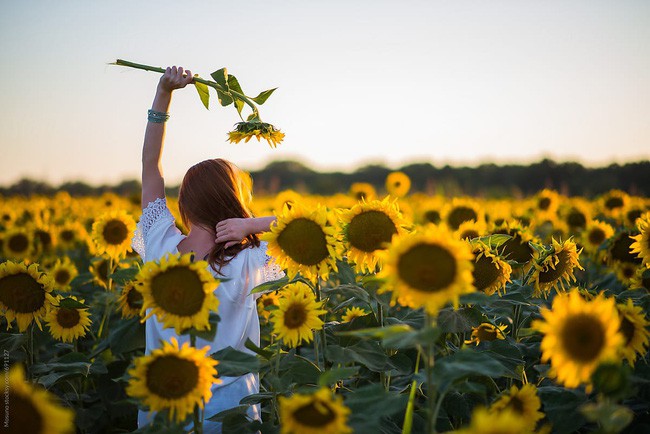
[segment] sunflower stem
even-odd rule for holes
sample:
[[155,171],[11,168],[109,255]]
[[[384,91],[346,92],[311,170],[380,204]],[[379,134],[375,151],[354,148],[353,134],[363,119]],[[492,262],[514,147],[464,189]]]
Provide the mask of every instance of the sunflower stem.
[[[411,384],[411,388],[405,414],[402,430],[402,434],[410,434],[412,429],[412,425],[414,409],[416,392],[417,386],[417,381],[418,380],[414,379]],[[419,366],[421,355],[421,349],[418,350],[414,372],[414,377],[418,374],[419,370]]]
[[[435,407],[436,407],[436,393],[433,384],[433,369],[435,361],[434,357],[435,343],[434,341],[427,346],[426,368],[427,388],[427,395],[429,410],[427,413],[427,433],[432,434],[436,434],[436,421],[433,416],[437,414]],[[426,315],[426,322],[425,327],[433,327],[436,322],[428,312]]]
[[[316,364],[323,370],[325,369],[327,364],[326,355],[326,346],[327,348],[324,326],[318,331],[318,342],[315,346],[316,350]],[[321,301],[321,289],[320,278],[318,278],[315,287],[316,299],[319,304]],[[319,352],[320,352],[322,352],[323,360],[323,365],[320,364]],[[323,347],[318,351],[318,347]]]
[[29,331],[27,334],[28,341],[27,346],[28,357],[27,362],[28,360],[28,365],[27,370],[30,381],[33,380],[31,369],[34,363],[34,337],[33,333],[34,323],[33,321],[29,326]]

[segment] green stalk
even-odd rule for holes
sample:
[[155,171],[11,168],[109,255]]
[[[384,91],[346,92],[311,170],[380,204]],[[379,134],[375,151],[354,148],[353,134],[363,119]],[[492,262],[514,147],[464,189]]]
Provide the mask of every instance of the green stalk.
[[[417,380],[414,379],[411,384],[411,389],[409,394],[409,398],[406,409],[402,431],[402,434],[410,434],[412,429],[414,407],[417,385]],[[421,350],[418,350],[418,355],[417,355],[414,373],[414,377],[418,374],[419,370],[419,366],[421,354]]]
[[[231,89],[224,87],[217,82],[203,79],[199,77],[194,77],[192,82],[197,82],[211,87],[222,92],[238,98],[249,106],[257,116],[259,120],[259,113],[255,104],[245,95]],[[120,59],[118,59],[111,65],[124,66],[152,72],[165,73],[166,70],[162,68],[132,62]]]
[[[195,404],[193,413],[194,433],[197,434],[203,434],[203,424],[202,422],[203,418],[198,404]],[[190,343],[192,347],[196,348],[196,336],[192,333],[190,333]]]
[[[316,364],[321,368],[320,362],[318,346],[322,346],[321,350],[323,357],[323,365],[322,369],[325,370],[327,364],[326,355],[326,339],[324,327],[322,327],[318,333],[318,343],[315,342],[316,354]],[[320,277],[317,281],[315,288],[316,299],[319,304],[321,301],[321,292]]]
[[[436,433],[436,421],[434,419],[436,400],[436,393],[433,387],[433,369],[435,361],[434,357],[435,343],[434,341],[427,346],[426,374],[427,382],[427,397],[429,408],[427,415],[427,433],[432,434]],[[426,315],[426,327],[432,327],[434,323],[434,320],[428,312]]]

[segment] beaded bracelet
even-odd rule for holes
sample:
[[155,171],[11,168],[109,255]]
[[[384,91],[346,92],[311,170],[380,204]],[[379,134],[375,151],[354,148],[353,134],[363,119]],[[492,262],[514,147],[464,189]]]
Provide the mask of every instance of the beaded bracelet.
[[149,122],[158,123],[162,123],[166,122],[169,118],[169,113],[162,112],[158,112],[151,109],[149,109],[148,112],[148,120]]

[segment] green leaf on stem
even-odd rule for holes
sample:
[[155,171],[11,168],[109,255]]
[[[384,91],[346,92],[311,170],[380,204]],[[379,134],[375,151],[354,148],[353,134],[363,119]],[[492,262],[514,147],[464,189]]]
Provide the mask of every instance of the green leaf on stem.
[[195,81],[194,84],[197,91],[202,102],[206,109],[209,109],[209,90],[207,85],[203,83],[200,83]]
[[271,95],[277,88],[273,88],[265,91],[262,91],[259,95],[254,98],[250,98],[256,103],[262,105]]
[[213,358],[219,361],[217,369],[220,376],[239,376],[247,374],[251,372],[259,372],[261,364],[258,358],[254,355],[236,350],[229,346],[210,355]]
[[[232,75],[228,75],[228,87],[232,90],[239,93],[239,94],[244,95],[244,93],[236,77]],[[239,114],[241,114],[243,108],[245,104],[240,98],[234,97],[234,102],[236,107]]]
[[228,76],[227,69],[224,67],[210,74],[210,75],[215,81],[218,84],[226,89],[230,89],[228,87]]

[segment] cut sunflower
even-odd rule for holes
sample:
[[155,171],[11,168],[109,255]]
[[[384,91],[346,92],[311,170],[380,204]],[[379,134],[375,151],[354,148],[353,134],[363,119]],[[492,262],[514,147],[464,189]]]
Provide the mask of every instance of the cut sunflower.
[[72,342],[76,339],[85,336],[91,324],[89,309],[79,308],[72,308],[61,306],[60,303],[64,298],[70,298],[84,304],[84,299],[77,299],[77,297],[71,295],[66,297],[58,295],[56,299],[56,303],[48,312],[45,319],[50,329],[50,333],[54,339],[64,342]]
[[[177,334],[193,326],[196,330],[206,330],[210,328],[209,317],[210,311],[217,312],[219,301],[214,293],[219,283],[207,269],[208,265],[206,261],[192,262],[193,254],[187,253],[182,255],[166,255],[158,261],[146,262],[136,278],[141,282],[140,291],[143,297],[142,316],[141,322],[145,322],[150,317],[155,314],[165,328],[173,327]],[[150,308],[149,314],[144,313]]]
[[582,384],[586,384],[590,388],[592,374],[600,363],[607,361],[618,362],[621,348],[624,343],[624,337],[619,331],[621,323],[613,299],[606,299],[602,293],[590,301],[585,300],[576,288],[567,293],[560,293],[555,296],[551,309],[543,307],[539,310],[544,320],[533,320],[532,328],[544,334],[541,344],[542,362],[550,361],[551,366],[550,375],[565,387],[575,388]]
[[92,225],[92,237],[98,254],[105,253],[114,259],[119,259],[125,257],[127,252],[131,250],[131,241],[132,235],[136,228],[135,220],[125,210],[114,210],[100,216]]
[[173,336],[170,342],[164,342],[162,347],[152,351],[150,355],[134,359],[134,367],[128,372],[131,377],[125,391],[130,396],[139,399],[153,411],[169,410],[169,419],[180,422],[193,412],[195,404],[204,409],[204,402],[208,402],[212,396],[211,386],[223,382],[216,378],[217,373],[216,366],[218,361],[208,356],[209,345],[199,349],[190,346],[187,341],[179,348],[177,339]]
[[621,320],[620,331],[624,338],[624,343],[622,349],[623,357],[627,359],[632,367],[634,366],[637,356],[645,356],[649,342],[650,332],[646,329],[650,324],[646,319],[644,311],[642,307],[634,305],[632,299],[628,298],[626,303],[621,303],[616,305]]
[[638,258],[650,269],[650,212],[646,213],[636,221],[636,226],[640,233],[640,234],[631,237],[634,241],[630,246],[630,253],[636,253]]
[[6,317],[8,328],[15,318],[20,332],[24,332],[33,320],[42,331],[40,320],[44,318],[47,312],[56,300],[51,294],[54,284],[51,277],[39,270],[37,263],[29,265],[8,261],[0,265],[0,312]]
[[507,327],[507,325],[500,324],[498,327],[490,323],[482,323],[476,327],[472,327],[472,331],[470,339],[465,341],[464,344],[470,344],[474,343],[477,345],[482,342],[488,342],[493,341],[498,339],[503,341],[505,338],[505,330]]
[[64,260],[58,259],[56,262],[50,269],[50,274],[53,278],[56,289],[62,291],[70,291],[70,284],[72,281],[78,274],[77,268],[67,256],[62,259]]
[[327,280],[331,268],[337,272],[336,260],[341,258],[339,243],[336,239],[336,229],[329,224],[327,210],[318,204],[310,210],[297,202],[290,209],[285,206],[282,213],[272,225],[269,232],[264,233],[259,239],[268,242],[267,252],[281,268],[287,270],[288,278],[293,279],[298,273],[315,283],[320,278]]
[[509,392],[502,395],[490,406],[490,412],[500,412],[509,409],[513,411],[524,419],[528,425],[529,432],[534,432],[538,421],[544,418],[544,413],[540,412],[541,405],[541,401],[537,394],[537,388],[532,384],[524,384],[521,389],[514,385],[510,388]]
[[257,120],[253,121],[236,122],[234,130],[228,133],[228,141],[231,143],[238,143],[242,140],[248,142],[253,137],[257,138],[258,142],[259,142],[261,138],[265,139],[270,146],[274,148],[283,141],[285,135],[277,129],[271,124],[262,122]]
[[500,257],[493,253],[492,249],[481,241],[471,243],[472,248],[472,252],[475,258],[473,271],[474,285],[478,291],[483,291],[486,295],[491,295],[498,291],[501,296],[501,289],[505,294],[506,283],[511,282],[510,278],[512,271],[512,267]]
[[301,394],[297,393],[290,397],[279,397],[281,427],[280,434],[348,434],[354,431],[346,424],[350,411],[343,403],[342,397],[333,395],[328,388],[323,387],[313,394]]
[[405,233],[404,226],[405,222],[400,212],[396,201],[387,196],[384,200],[358,203],[349,210],[342,212],[339,217],[344,241],[344,248],[346,249],[348,262],[353,263],[355,270],[359,273],[373,273],[378,264],[381,268],[381,257],[379,253],[386,249],[394,235],[401,235]]
[[[578,258],[580,253],[577,249],[576,244],[570,239],[560,243],[553,238],[551,246],[553,250],[549,255],[540,260],[536,260],[532,263],[535,268],[532,277],[535,288],[534,296],[539,297],[543,294],[545,298],[553,288],[564,291],[564,284],[575,281],[574,268],[584,269],[580,264]],[[536,258],[540,254],[536,251]]]
[[396,303],[414,308],[424,307],[431,315],[436,316],[439,309],[451,301],[456,308],[460,295],[475,291],[473,284],[473,255],[467,242],[455,239],[452,234],[443,228],[431,225],[424,227],[421,231],[394,238],[391,246],[387,251],[383,269],[377,276],[386,279],[379,292],[392,291],[392,304]]
[[10,434],[70,434],[76,431],[74,420],[75,416],[74,411],[61,405],[57,397],[41,387],[35,386],[26,380],[23,366],[19,363],[15,363],[7,372],[8,380],[6,386],[8,407],[9,413],[5,415],[7,424],[3,424],[3,432]]
[[295,347],[304,342],[309,342],[313,340],[313,331],[322,329],[323,321],[318,317],[327,312],[322,309],[323,302],[317,302],[314,294],[309,286],[301,282],[295,282],[284,287],[281,293],[278,309],[274,310],[271,314],[271,321],[273,325],[273,331],[284,343],[290,347]]

